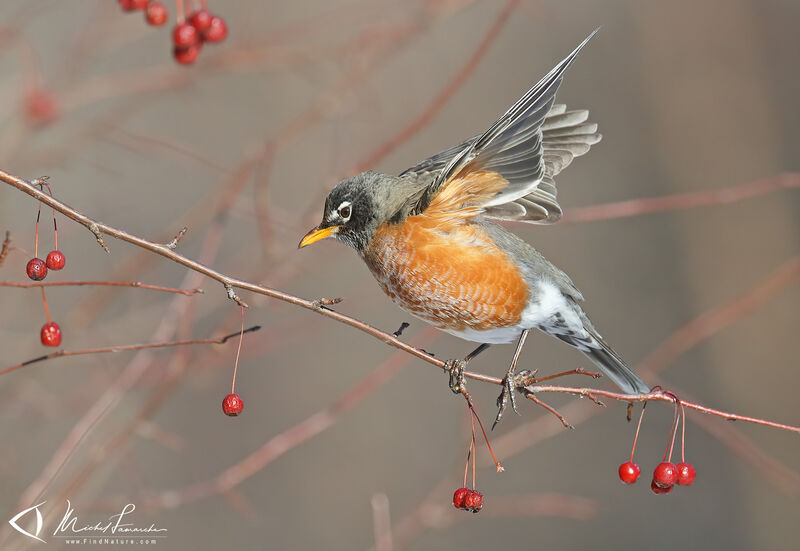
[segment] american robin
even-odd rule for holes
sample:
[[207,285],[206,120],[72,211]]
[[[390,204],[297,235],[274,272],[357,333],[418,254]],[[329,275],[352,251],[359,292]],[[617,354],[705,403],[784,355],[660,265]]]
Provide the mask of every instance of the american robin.
[[356,250],[386,294],[407,312],[455,336],[483,344],[453,367],[463,369],[465,363],[493,343],[506,343],[519,339],[515,357],[506,375],[503,392],[498,399],[498,420],[509,401],[514,405],[514,369],[529,329],[536,328],[567,343],[584,353],[626,394],[648,393],[649,388],[601,338],[579,304],[584,298],[568,276],[527,243],[492,220],[553,224],[561,218],[554,179],[575,157],[584,154],[601,139],[596,124],[588,123],[588,110],[569,110],[553,101],[564,74],[593,33],[514,104],[489,130],[439,153],[396,176],[368,171],[338,183],[326,198],[322,223],[305,235],[299,244],[301,248],[331,236]]

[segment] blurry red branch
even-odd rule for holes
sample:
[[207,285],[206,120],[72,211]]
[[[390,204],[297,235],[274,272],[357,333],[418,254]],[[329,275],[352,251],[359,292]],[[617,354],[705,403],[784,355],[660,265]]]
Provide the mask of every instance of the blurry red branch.
[[[142,507],[159,509],[164,508],[172,508],[182,504],[232,490],[279,457],[334,425],[341,416],[373,393],[375,389],[387,382],[404,367],[408,364],[410,357],[395,353],[330,405],[314,413],[306,419],[269,439],[262,446],[211,479],[200,481],[180,489],[166,491],[147,498],[140,502]],[[429,329],[418,340],[421,347],[433,341],[434,329]]]
[[708,206],[723,205],[782,190],[800,188],[800,173],[783,173],[778,176],[722,189],[684,193],[660,197],[630,200],[568,209],[563,216],[562,223],[580,223],[614,219]]
[[362,172],[375,166],[381,160],[402,144],[407,142],[411,137],[427,125],[430,121],[449,101],[473,73],[488,50],[519,3],[519,0],[508,0],[470,57],[433,100],[424,111],[386,142],[360,162],[354,172]]
[[656,373],[663,370],[679,356],[731,324],[744,318],[786,288],[800,279],[800,256],[787,261],[745,293],[722,305],[711,309],[680,327],[651,352],[638,366],[638,371],[646,376],[648,372]]
[[[484,509],[483,515],[499,518],[520,518],[557,517],[575,520],[590,520],[597,516],[599,509],[598,504],[591,499],[557,493],[538,493],[537,494],[510,496],[497,496],[492,498],[491,506]],[[402,548],[417,537],[426,528],[445,529],[470,518],[456,510],[449,504],[444,504],[436,500],[430,500],[415,509],[414,513],[392,528],[393,542],[397,548]],[[376,547],[369,551],[379,551]]]
[[132,287],[179,294],[189,296],[197,294],[201,294],[205,291],[199,288],[191,289],[179,289],[147,284],[139,282],[122,282],[100,281],[71,281],[49,282],[16,282],[0,281],[0,287],[32,288],[37,287],[78,286],[109,286]]
[[[240,331],[215,339],[198,339],[157,343],[126,345],[114,346],[90,349],[74,350],[61,350],[45,355],[34,358],[13,366],[0,370],[0,376],[33,364],[61,357],[96,354],[115,352],[129,351],[172,347],[202,344],[225,344],[229,339],[240,336]],[[245,334],[259,330],[261,326],[253,326],[244,331]]]

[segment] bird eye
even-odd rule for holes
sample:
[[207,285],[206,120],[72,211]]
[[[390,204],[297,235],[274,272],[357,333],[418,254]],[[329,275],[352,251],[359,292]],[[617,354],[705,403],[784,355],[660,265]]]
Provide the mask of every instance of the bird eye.
[[351,217],[352,211],[351,203],[346,201],[338,207],[337,212],[340,217],[346,222]]

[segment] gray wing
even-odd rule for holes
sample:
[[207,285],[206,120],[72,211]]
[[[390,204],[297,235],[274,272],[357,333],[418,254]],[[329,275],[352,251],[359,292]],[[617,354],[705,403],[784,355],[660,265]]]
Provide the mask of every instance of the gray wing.
[[597,31],[597,29],[568,56],[534,86],[485,132],[437,154],[402,173],[403,177],[430,181],[416,211],[422,211],[444,182],[456,175],[479,170],[495,171],[502,175],[509,183],[503,190],[482,205],[487,217],[544,224],[556,222],[561,216],[561,209],[556,200],[556,189],[553,177],[569,164],[574,157],[586,153],[591,145],[601,140],[596,125],[587,123],[588,111],[566,111],[565,105],[553,105],[556,92],[562,81],[564,73],[578,53]]

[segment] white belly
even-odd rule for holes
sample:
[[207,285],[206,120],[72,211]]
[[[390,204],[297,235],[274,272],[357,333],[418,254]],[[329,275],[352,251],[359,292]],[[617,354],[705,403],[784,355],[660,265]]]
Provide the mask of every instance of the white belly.
[[521,335],[522,329],[518,325],[509,327],[485,330],[477,330],[468,328],[463,330],[458,330],[442,329],[442,330],[465,340],[481,343],[494,344],[500,344],[513,342]]

